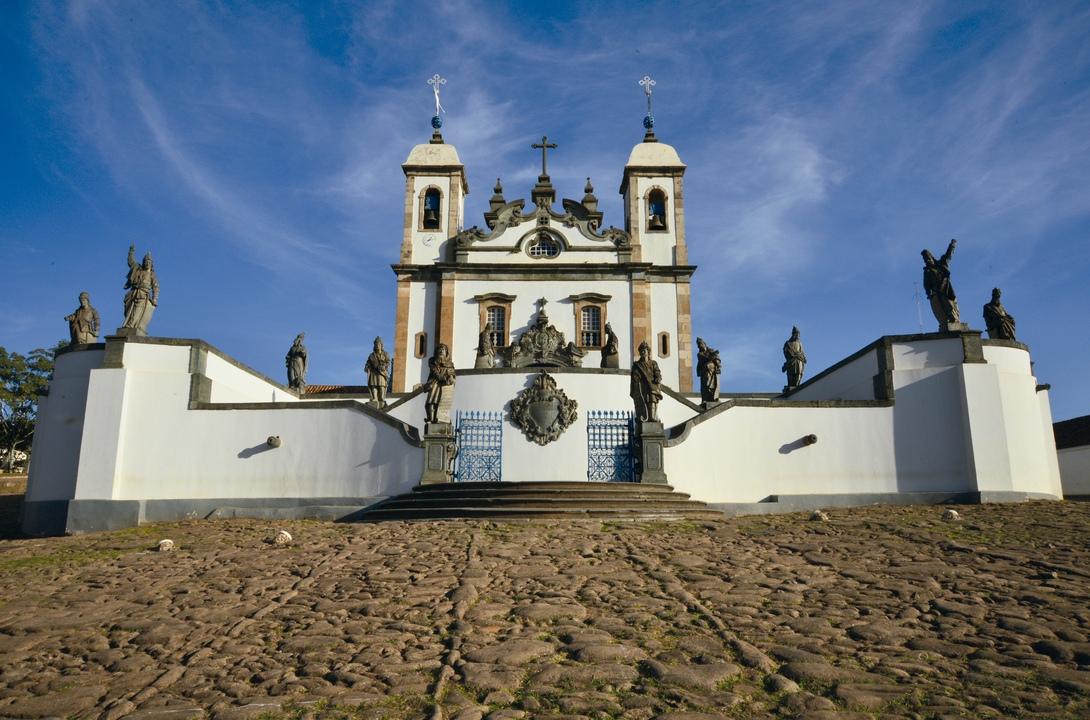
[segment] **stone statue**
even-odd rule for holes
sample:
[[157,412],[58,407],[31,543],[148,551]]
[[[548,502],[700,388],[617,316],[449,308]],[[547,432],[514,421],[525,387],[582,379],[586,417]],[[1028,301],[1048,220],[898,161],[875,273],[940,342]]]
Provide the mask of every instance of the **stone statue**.
[[696,342],[698,347],[697,370],[700,383],[701,397],[702,402],[707,403],[719,401],[719,377],[722,367],[719,351],[709,347],[703,339],[698,337]]
[[1006,310],[1001,303],[1001,290],[993,287],[991,301],[983,307],[983,315],[988,333],[990,338],[995,339],[1015,341],[1015,319]]
[[289,388],[301,395],[306,393],[306,375],[308,367],[307,351],[303,343],[304,333],[300,333],[295,339],[286,356],[285,360],[287,369],[288,383]]
[[630,395],[634,401],[637,417],[640,422],[659,422],[657,414],[657,406],[663,396],[661,389],[662,376],[658,363],[651,358],[651,348],[646,342],[642,342],[638,348],[639,358],[632,366],[631,375]]
[[783,352],[785,360],[781,368],[787,375],[787,390],[794,389],[801,384],[805,366],[807,361],[800,337],[800,332],[797,327],[793,327],[791,337],[784,343]]
[[950,280],[950,270],[949,266],[952,255],[957,243],[956,239],[952,239],[945,253],[940,259],[936,260],[931,252],[925,249],[921,253],[925,263],[923,274],[923,282],[926,295],[930,302],[932,310],[939,324],[940,331],[947,329],[947,325],[960,323],[960,315],[955,293]]
[[387,373],[390,359],[384,348],[381,336],[374,339],[373,351],[369,356],[365,364],[365,369],[367,376],[369,394],[372,402],[380,408],[386,407],[386,395],[388,384],[388,377]]
[[494,328],[490,321],[485,324],[483,331],[479,334],[477,353],[474,368],[493,368],[495,364],[495,347],[492,336]]
[[69,323],[71,344],[75,345],[92,343],[96,341],[100,330],[100,316],[97,310],[91,306],[88,293],[84,291],[79,294],[79,307],[64,319]]
[[449,409],[456,377],[454,365],[451,360],[448,346],[442,343],[437,345],[434,355],[429,360],[429,376],[425,384],[426,389],[425,410],[427,422],[434,423],[442,422],[450,423]]
[[135,247],[130,245],[127,259],[129,270],[125,285],[127,292],[124,298],[124,323],[118,331],[119,335],[132,334],[143,336],[147,334],[147,328],[159,298],[159,285],[156,277],[150,252],[145,254],[142,263],[137,264],[135,260]]
[[600,367],[605,368],[613,368],[615,369],[619,367],[619,342],[615,333],[612,329],[610,323],[606,322],[605,326],[606,342],[601,352],[601,358]]

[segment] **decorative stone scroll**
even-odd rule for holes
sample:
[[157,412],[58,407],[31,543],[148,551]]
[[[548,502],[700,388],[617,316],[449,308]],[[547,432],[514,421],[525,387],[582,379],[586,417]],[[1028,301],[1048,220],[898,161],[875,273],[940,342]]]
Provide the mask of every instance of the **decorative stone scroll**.
[[527,438],[539,445],[545,445],[557,439],[577,418],[577,402],[567,397],[565,393],[557,387],[556,380],[543,369],[534,379],[531,386],[523,390],[509,403],[509,420],[524,432]]

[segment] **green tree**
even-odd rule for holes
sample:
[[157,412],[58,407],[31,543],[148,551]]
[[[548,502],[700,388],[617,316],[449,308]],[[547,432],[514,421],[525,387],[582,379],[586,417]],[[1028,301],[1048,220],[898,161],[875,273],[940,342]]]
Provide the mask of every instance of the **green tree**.
[[37,413],[39,395],[45,393],[52,375],[54,351],[39,348],[32,351],[26,356],[14,352],[8,353],[5,348],[0,347],[0,460],[4,461],[8,473],[14,470],[16,452],[21,451],[28,452],[31,444]]

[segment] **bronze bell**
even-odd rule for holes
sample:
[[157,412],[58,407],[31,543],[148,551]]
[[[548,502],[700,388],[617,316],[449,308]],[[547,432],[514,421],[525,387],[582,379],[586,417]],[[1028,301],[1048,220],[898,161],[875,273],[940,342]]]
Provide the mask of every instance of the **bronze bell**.
[[424,211],[423,225],[427,228],[439,228],[439,222],[438,211],[433,208],[426,208]]
[[664,230],[666,227],[663,215],[659,214],[654,214],[650,216],[650,220],[648,226],[649,230]]

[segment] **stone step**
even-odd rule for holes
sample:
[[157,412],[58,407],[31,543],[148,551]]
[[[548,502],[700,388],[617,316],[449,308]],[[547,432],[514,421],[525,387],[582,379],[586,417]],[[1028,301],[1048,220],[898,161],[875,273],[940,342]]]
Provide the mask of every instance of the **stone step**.
[[657,507],[683,509],[687,508],[704,509],[706,505],[686,498],[648,499],[623,497],[613,498],[571,498],[525,497],[435,498],[422,499],[418,498],[400,496],[386,500],[382,504],[383,508],[399,507],[440,508],[454,505],[480,507],[554,507],[561,508],[572,507],[601,508],[618,507],[622,508]]
[[519,518],[573,518],[676,519],[688,518],[717,519],[723,517],[720,513],[666,485],[630,483],[596,483],[575,481],[571,482],[473,483],[445,483],[415,487],[412,491],[389,499],[363,511],[356,519],[360,521],[474,518],[514,519]]
[[573,481],[557,482],[550,481],[546,482],[463,482],[441,483],[429,485],[418,485],[412,489],[412,493],[432,493],[461,492],[473,490],[506,491],[524,490],[543,491],[571,491],[575,490],[624,493],[636,491],[641,492],[670,494],[676,492],[672,486],[664,484],[617,482],[603,482]]
[[689,509],[682,511],[647,507],[639,508],[610,508],[594,509],[590,508],[526,507],[503,508],[450,506],[443,508],[395,508],[387,510],[380,508],[369,510],[360,516],[359,521],[364,522],[387,520],[473,519],[563,519],[640,519],[664,520],[705,519],[709,520],[722,519],[723,515],[717,511],[706,509]]

